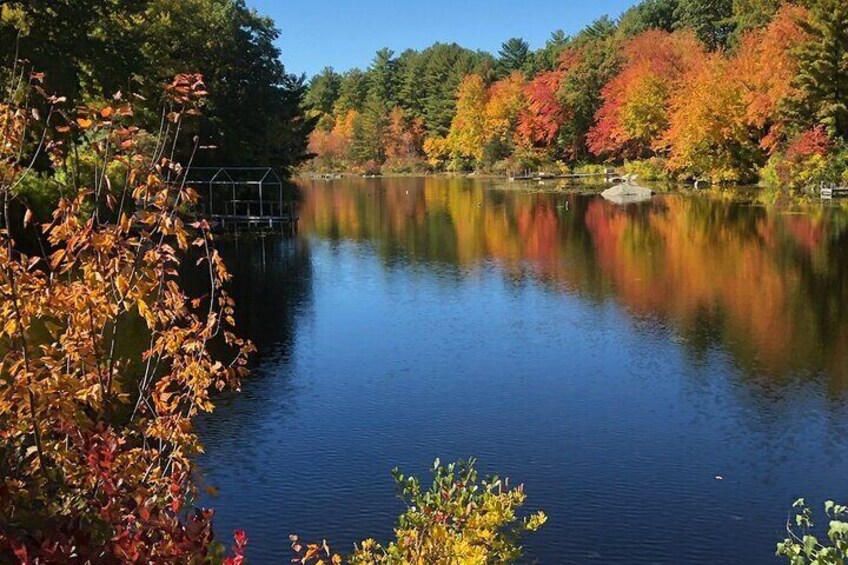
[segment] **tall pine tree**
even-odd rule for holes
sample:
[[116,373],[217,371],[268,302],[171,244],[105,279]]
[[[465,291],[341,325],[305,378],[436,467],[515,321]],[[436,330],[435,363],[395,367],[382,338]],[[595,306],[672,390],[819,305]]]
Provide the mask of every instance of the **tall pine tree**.
[[700,40],[706,44],[710,50],[716,50],[726,46],[733,28],[733,0],[680,0],[675,14],[677,21],[675,25],[679,28],[689,28],[693,30]]
[[818,0],[812,5],[809,20],[800,23],[810,38],[799,49],[799,73],[795,82],[804,95],[800,107],[810,113],[813,120],[826,127],[832,137],[848,140],[848,3],[844,0]]

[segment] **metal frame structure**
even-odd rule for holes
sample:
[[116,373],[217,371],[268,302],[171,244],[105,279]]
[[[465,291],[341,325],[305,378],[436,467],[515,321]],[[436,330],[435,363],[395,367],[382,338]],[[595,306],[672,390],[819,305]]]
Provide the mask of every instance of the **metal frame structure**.
[[240,225],[267,225],[271,227],[284,224],[294,224],[297,220],[292,206],[287,206],[284,197],[284,183],[274,169],[269,167],[193,167],[187,171],[185,181],[186,185],[206,192],[203,204],[203,215],[212,220],[220,222],[225,228],[227,224]]

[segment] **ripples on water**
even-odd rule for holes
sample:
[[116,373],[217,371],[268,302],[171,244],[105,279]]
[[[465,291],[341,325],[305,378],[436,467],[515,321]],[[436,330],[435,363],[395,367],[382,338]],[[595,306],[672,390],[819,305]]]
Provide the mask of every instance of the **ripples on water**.
[[770,563],[794,498],[848,500],[845,385],[848,376],[848,223],[842,210],[813,207],[801,214],[693,196],[658,196],[649,204],[619,208],[593,196],[489,189],[484,182],[406,179],[304,184],[300,238],[230,241],[224,250],[235,276],[240,325],[261,346],[255,370],[241,394],[222,398],[217,411],[200,426],[207,453],[200,462],[208,482],[220,490],[213,504],[220,538],[237,527],[249,531],[251,563],[285,563],[289,532],[314,540],[328,538],[339,551],[366,537],[388,538],[400,508],[389,473],[393,466],[423,476],[432,460],[477,456],[483,469],[526,483],[529,509],[543,508],[551,516],[547,527],[528,539],[528,558],[547,563]]

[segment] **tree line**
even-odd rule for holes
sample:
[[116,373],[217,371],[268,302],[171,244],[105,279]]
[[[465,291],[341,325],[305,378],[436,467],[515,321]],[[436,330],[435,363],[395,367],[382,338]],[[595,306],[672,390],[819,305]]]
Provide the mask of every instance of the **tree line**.
[[341,74],[328,67],[311,79],[305,100],[318,125],[310,137],[311,170],[352,170],[362,172],[484,171],[497,173],[544,168],[555,170],[614,164],[648,178],[696,179],[717,182],[766,182],[773,185],[797,187],[848,180],[848,5],[839,0],[644,0],[614,20],[603,16],[572,37],[557,30],[542,48],[534,51],[520,37],[506,41],[497,55],[439,43],[422,51],[407,50],[397,56],[389,49],[380,50],[367,70],[354,69]]

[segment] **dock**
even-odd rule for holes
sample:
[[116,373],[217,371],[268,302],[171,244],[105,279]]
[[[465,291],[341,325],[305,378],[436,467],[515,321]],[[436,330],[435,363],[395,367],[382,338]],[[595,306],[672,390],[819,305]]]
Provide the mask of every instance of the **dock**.
[[820,195],[822,200],[828,200],[838,198],[848,198],[848,186],[826,185],[823,183],[820,187]]
[[612,169],[607,169],[603,172],[593,173],[571,173],[563,174],[540,172],[533,173],[528,171],[520,174],[509,175],[508,180],[512,182],[517,181],[536,181],[541,182],[549,180],[577,180],[597,178],[602,179],[606,182],[614,182],[622,180],[622,176]]
[[201,195],[202,201],[195,214],[210,221],[214,228],[225,230],[264,230],[296,233],[299,219],[294,201],[286,195],[286,185],[272,167],[197,167],[189,170],[186,174],[185,185],[193,188]]

